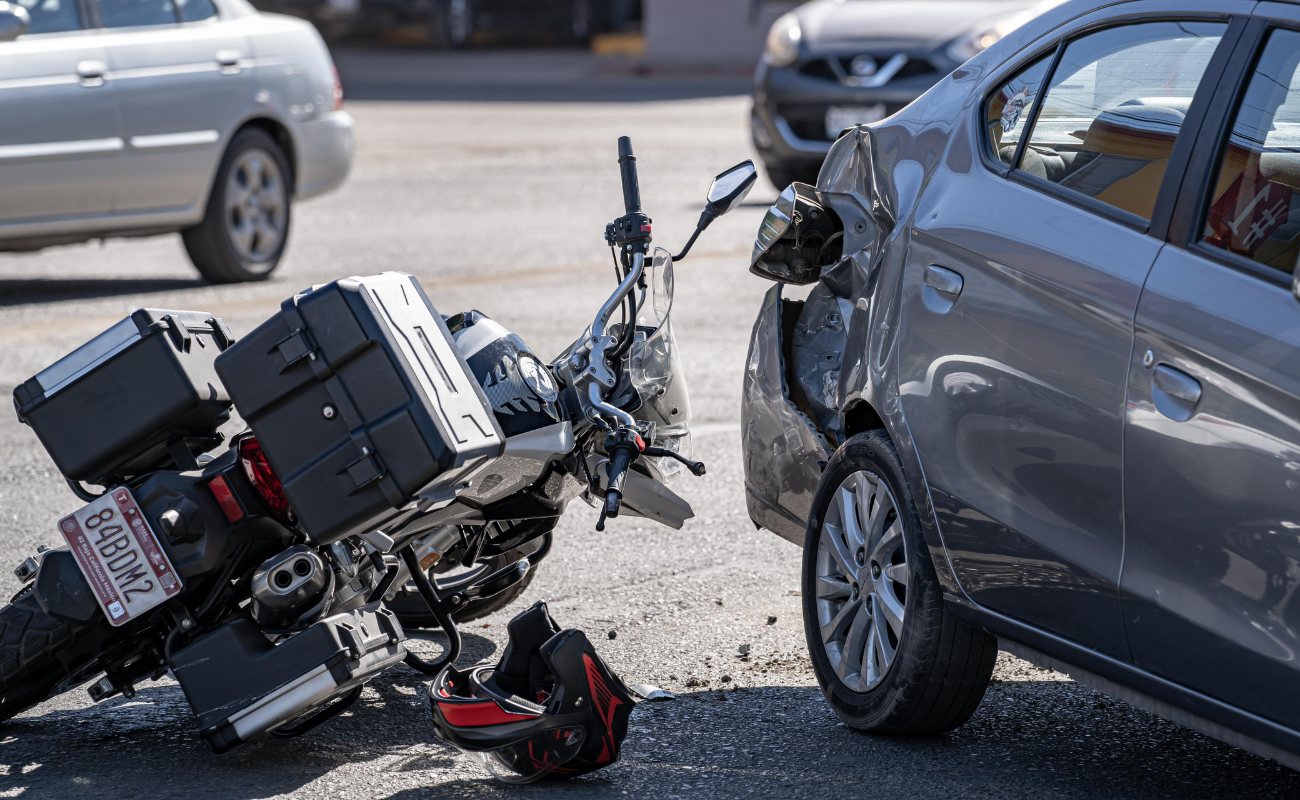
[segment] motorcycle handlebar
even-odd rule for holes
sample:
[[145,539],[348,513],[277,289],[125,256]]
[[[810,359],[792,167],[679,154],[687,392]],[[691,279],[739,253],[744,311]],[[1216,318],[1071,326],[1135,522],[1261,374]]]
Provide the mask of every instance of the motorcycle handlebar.
[[625,447],[617,447],[612,456],[608,472],[609,478],[609,485],[606,497],[606,514],[610,517],[617,517],[622,497],[627,472],[631,462],[631,454]]
[[630,215],[642,212],[639,191],[639,185],[635,158],[630,137],[625,136],[618,138],[619,161],[625,207],[625,214]]

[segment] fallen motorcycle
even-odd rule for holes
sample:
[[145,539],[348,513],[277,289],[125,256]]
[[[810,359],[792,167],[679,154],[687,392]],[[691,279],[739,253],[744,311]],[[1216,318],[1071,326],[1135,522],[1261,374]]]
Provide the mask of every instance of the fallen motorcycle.
[[[600,507],[599,523],[628,513],[678,528],[693,515],[690,505],[663,484],[679,472],[705,473],[689,456],[689,400],[670,320],[674,261],[682,260],[702,230],[745,197],[757,177],[750,161],[716,177],[697,229],[681,255],[651,249],[651,220],[642,213],[632,144],[618,141],[626,213],[606,228],[620,283],[581,337],[549,365],[536,357],[519,337],[476,310],[441,316],[413,276],[394,272],[315,286],[282,303],[280,312],[238,341],[221,320],[204,312],[141,309],[14,390],[18,418],[32,427],[75,494],[88,504],[57,522],[65,544],[25,559],[14,572],[25,585],[0,612],[0,721],[88,681],[92,700],[134,695],[138,683],[173,673],[197,717],[200,736],[218,753],[264,735],[292,737],[306,732],[354,703],[368,680],[401,661],[430,676],[455,663],[461,647],[454,619],[489,613],[516,598],[550,547],[552,531],[570,500],[579,496]],[[387,603],[415,594],[424,608],[404,607],[406,621],[442,627],[449,645],[439,661],[428,662],[406,648],[402,621]],[[249,428],[227,441],[220,431],[234,407]]]

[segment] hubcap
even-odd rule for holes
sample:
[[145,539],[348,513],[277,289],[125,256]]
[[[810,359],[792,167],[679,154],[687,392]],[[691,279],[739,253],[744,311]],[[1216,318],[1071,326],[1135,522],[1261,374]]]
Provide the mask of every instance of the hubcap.
[[835,674],[853,691],[866,692],[880,683],[896,656],[904,625],[909,574],[907,546],[894,497],[885,482],[871,472],[859,471],[846,478],[836,491],[821,528],[816,561],[816,608],[821,640]]
[[227,232],[234,249],[244,262],[267,262],[275,257],[284,238],[287,225],[286,203],[287,192],[279,166],[270,154],[259,148],[252,148],[241,153],[230,173],[225,197]]

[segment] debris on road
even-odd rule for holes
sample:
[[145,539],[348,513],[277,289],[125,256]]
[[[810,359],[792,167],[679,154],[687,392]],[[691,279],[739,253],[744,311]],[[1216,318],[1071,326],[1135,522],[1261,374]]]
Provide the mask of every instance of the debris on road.
[[648,701],[659,701],[672,700],[676,699],[675,695],[672,693],[650,684],[640,684],[630,687],[632,693]]
[[747,643],[739,645],[738,651],[739,655],[743,657],[749,655],[751,651],[751,645]]
[[617,630],[610,630],[608,633],[608,640],[612,640],[616,639],[617,635]]
[[777,616],[769,616],[767,619],[766,626],[770,627],[776,625],[778,620]]

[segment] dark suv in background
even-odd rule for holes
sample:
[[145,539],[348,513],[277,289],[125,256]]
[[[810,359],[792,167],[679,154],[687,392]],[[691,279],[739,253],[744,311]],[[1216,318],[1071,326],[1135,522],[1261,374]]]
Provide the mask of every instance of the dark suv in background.
[[752,139],[772,183],[781,189],[795,181],[814,183],[831,143],[845,127],[876,122],[902,109],[961,64],[1037,14],[1040,0],[814,0],[783,16],[773,26],[755,76]]

